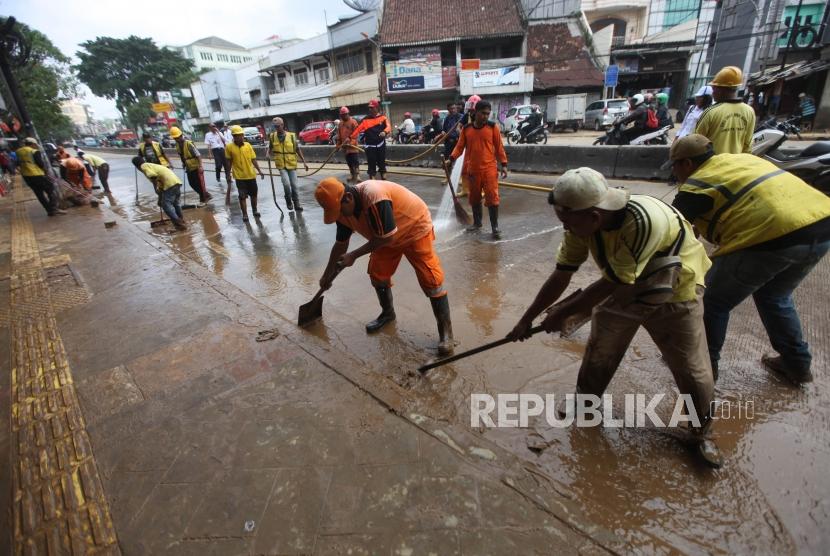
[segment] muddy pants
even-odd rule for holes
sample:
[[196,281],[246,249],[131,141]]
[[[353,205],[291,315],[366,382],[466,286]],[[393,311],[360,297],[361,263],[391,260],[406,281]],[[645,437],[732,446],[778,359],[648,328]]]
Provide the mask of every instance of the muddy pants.
[[105,191],[109,191],[108,179],[110,168],[108,163],[104,163],[98,168],[97,172],[102,186]]
[[491,171],[483,172],[475,174],[467,174],[466,176],[469,189],[469,201],[472,206],[480,205],[483,191],[485,207],[499,206],[500,200],[498,188],[498,172],[496,168]]
[[382,247],[372,252],[369,259],[368,270],[373,287],[389,287],[393,286],[392,277],[404,255],[415,270],[418,282],[424,292],[427,296],[436,298],[444,296],[446,292],[443,287],[444,273],[439,259],[433,248],[434,232],[430,233],[401,247]]
[[25,182],[32,190],[40,203],[49,215],[53,214],[59,207],[59,202],[60,198],[57,190],[50,179],[46,176],[23,176]]
[[710,404],[713,399],[714,382],[707,346],[703,318],[702,288],[698,287],[698,294],[696,300],[651,306],[638,303],[629,303],[623,308],[612,296],[593,310],[590,336],[577,380],[577,393],[602,395],[613,377],[634,335],[640,326],[644,327],[660,350],[673,375],[680,394],[690,394],[700,420],[709,414]]
[[199,168],[186,171],[187,179],[189,185],[199,196],[200,202],[204,203],[207,198],[203,169]]
[[367,172],[371,180],[374,179],[378,169],[381,174],[386,174],[386,146],[385,142],[377,146],[367,145],[365,147],[365,151],[367,159]]

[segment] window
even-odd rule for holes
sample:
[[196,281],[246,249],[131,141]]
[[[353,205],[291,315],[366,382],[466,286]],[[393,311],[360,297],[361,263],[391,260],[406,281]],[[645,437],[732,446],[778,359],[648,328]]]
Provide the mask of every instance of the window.
[[373,69],[374,57],[373,53],[370,49],[365,52],[365,59],[366,73],[373,73]]
[[246,56],[245,58],[244,56],[244,61],[248,62],[252,61],[252,58],[248,56]]
[[210,101],[210,105],[212,113],[213,112],[217,112],[221,111],[221,107],[220,103],[218,99],[215,99]]
[[330,78],[330,74],[328,65],[324,64],[314,65],[315,76],[318,83],[324,83],[328,82]]
[[336,66],[338,75],[344,75],[353,73],[364,70],[364,55],[359,51],[355,51],[337,56],[336,61]]
[[235,55],[231,55],[230,58],[231,62],[236,63],[241,63],[242,61],[241,56]]
[[279,91],[285,91],[286,87],[286,75],[282,73],[278,74],[277,73],[277,77],[278,87]]
[[206,52],[200,52],[200,57],[204,60],[209,61],[213,61],[213,57],[212,53]]
[[738,0],[723,0],[720,25],[720,30],[726,30],[734,28],[737,22]]
[[507,114],[507,117],[511,117],[515,115],[517,111],[518,110],[514,107],[512,108],[510,108]]
[[227,54],[217,54],[217,60],[227,62],[228,60],[229,59]]
[[299,86],[304,85],[308,83],[308,72],[304,69],[294,71],[294,77],[295,85]]
[[588,106],[589,107],[585,110],[588,111],[597,110],[601,108],[602,108],[603,103],[601,102],[595,102]]

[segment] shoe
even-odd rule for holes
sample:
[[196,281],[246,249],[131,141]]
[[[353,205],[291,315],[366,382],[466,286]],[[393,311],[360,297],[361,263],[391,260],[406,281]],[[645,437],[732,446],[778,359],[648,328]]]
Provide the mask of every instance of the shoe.
[[488,209],[489,217],[492,231],[492,235],[494,239],[498,239],[502,236],[498,225],[498,206],[489,206]]
[[781,356],[764,355],[762,358],[762,364],[768,369],[786,378],[797,385],[808,383],[813,381],[813,376],[810,369],[802,370],[797,370],[790,367],[784,362]]
[[289,198],[285,198],[287,210],[291,211],[294,210],[293,204],[291,199]]
[[454,344],[450,314],[450,309],[447,295],[436,298],[430,298],[430,300],[437,325],[439,334],[439,343],[437,347],[438,356],[447,356],[452,354],[454,350]]
[[724,465],[724,460],[716,443],[710,439],[702,439],[697,444],[695,448],[698,454],[706,465],[715,469],[719,469]]
[[473,224],[466,229],[467,232],[478,232],[482,227],[482,222],[483,212],[482,205],[472,205],[473,219]]
[[243,216],[242,219],[242,221],[246,223],[249,222],[249,218],[247,216]]
[[386,324],[395,320],[396,316],[394,310],[392,292],[390,287],[376,287],[376,293],[382,309],[381,314],[374,320],[366,324],[366,329],[367,333],[371,333],[379,331]]
[[182,220],[175,220],[177,221],[173,221],[174,227],[178,230],[187,230],[187,226],[185,222]]

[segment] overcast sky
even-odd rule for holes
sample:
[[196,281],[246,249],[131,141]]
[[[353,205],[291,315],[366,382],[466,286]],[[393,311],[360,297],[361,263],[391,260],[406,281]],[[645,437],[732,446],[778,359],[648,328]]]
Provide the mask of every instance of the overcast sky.
[[[174,0],[170,2],[159,2],[112,0],[71,0],[67,2],[52,0],[0,0],[0,15],[12,16],[43,33],[67,55],[73,57],[79,49],[78,44],[102,36],[122,38],[132,35],[152,38],[158,46],[187,44],[204,37],[214,35],[247,47],[263,42],[266,37],[278,35],[284,38],[307,38],[325,32],[324,9],[329,23],[334,23],[339,17],[356,13],[340,0]],[[98,119],[118,116],[114,102],[93,96],[88,90],[83,101],[90,104]]]

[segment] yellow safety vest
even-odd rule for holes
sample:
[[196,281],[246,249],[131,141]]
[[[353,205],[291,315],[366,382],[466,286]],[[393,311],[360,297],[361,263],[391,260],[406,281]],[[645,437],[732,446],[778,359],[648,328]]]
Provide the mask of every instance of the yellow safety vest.
[[28,146],[25,146],[17,149],[16,153],[18,158],[18,163],[22,175],[30,177],[45,175],[44,169],[37,165],[34,159],[34,153],[39,151]]
[[283,141],[280,141],[277,132],[272,132],[270,136],[270,146],[276,168],[281,169],[297,169],[297,151],[295,134],[287,131]]
[[770,162],[750,154],[717,154],[698,168],[679,189],[684,192],[705,195],[712,198],[714,202],[710,210],[696,218],[693,222],[702,235],[710,242],[719,246],[712,256],[719,256],[781,237],[830,216],[830,199],[794,175],[778,168]]
[[195,150],[195,145],[191,140],[187,140],[180,144],[177,141],[176,146],[179,155],[183,158],[185,166],[188,171],[197,170],[200,166],[200,159],[198,156],[194,156],[191,152],[190,146],[192,145]]
[[[171,166],[170,162],[162,151],[160,146],[157,142],[153,141],[151,144],[152,148],[161,164],[167,167]],[[138,148],[138,154],[143,157],[145,156],[145,143],[141,143]]]

